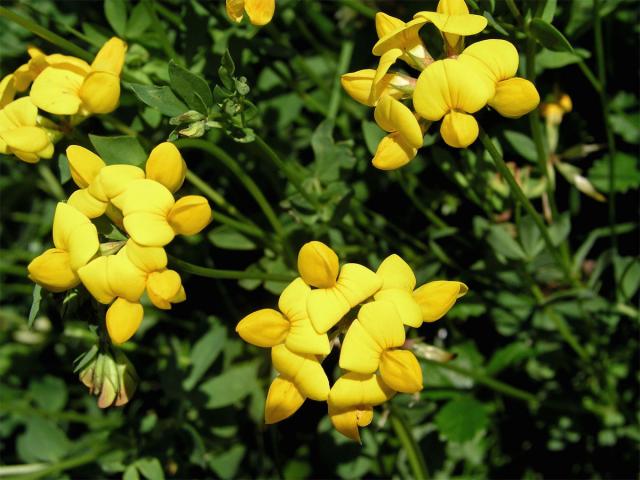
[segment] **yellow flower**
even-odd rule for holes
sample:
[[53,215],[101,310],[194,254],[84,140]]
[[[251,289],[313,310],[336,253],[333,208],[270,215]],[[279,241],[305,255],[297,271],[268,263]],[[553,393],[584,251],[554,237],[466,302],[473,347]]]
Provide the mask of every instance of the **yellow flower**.
[[53,224],[53,241],[55,248],[48,250],[31,262],[28,266],[29,276],[33,281],[54,292],[64,291],[79,284],[80,280],[76,272],[88,262],[95,254],[99,248],[99,244],[96,227],[91,223],[89,219],[70,205],[60,202],[56,208]]
[[545,102],[540,105],[540,115],[546,119],[547,124],[554,126],[560,125],[565,114],[571,112],[573,107],[571,97],[565,93],[558,93],[553,101]]
[[51,63],[43,69],[35,79],[30,92],[30,96],[35,105],[48,112],[59,115],[73,115],[78,113],[82,115],[109,113],[115,110],[119,100],[120,92],[120,74],[123,66],[126,49],[126,44],[119,38],[113,37],[104,44],[91,65],[79,59],[72,57],[65,57],[70,60],[59,63]]
[[377,124],[384,130],[390,133],[399,132],[410,146],[417,149],[423,145],[423,135],[421,127],[413,112],[401,102],[386,94],[380,98],[374,112],[374,117]]
[[417,113],[428,120],[435,121],[443,119],[440,130],[442,137],[448,145],[458,148],[465,148],[475,141],[479,132],[479,128],[475,118],[470,114],[482,109],[494,95],[495,90],[489,82],[484,81],[476,69],[466,63],[461,62],[455,59],[447,59],[437,61],[427,67],[419,76],[413,98],[414,107]]
[[400,132],[394,132],[384,137],[379,143],[375,154],[372,163],[376,168],[383,170],[393,170],[401,167],[409,163],[417,154],[418,149],[411,146]]
[[316,332],[313,327],[307,313],[307,302],[311,289],[301,278],[297,278],[287,286],[280,296],[278,307],[282,313],[273,309],[262,309],[245,316],[236,327],[236,332],[247,342],[260,347],[272,347],[284,343],[289,350],[297,353],[327,355],[331,351],[327,335]]
[[330,389],[329,382],[317,356],[308,354],[300,354],[290,351],[284,344],[273,346],[271,353],[273,366],[281,375],[274,380],[269,390],[265,407],[265,424],[275,423],[292,415],[302,404],[306,398],[319,401],[327,401]]
[[187,167],[185,162],[179,151],[173,143],[169,142],[163,142],[155,147],[150,153],[145,166],[146,178],[157,181],[165,186],[170,192],[175,193],[182,185],[186,176]]
[[106,316],[106,324],[108,332],[112,342],[116,344],[122,344],[131,338],[137,331],[143,319],[144,312],[141,304],[137,302],[130,302],[123,298],[117,298],[107,311]]
[[384,300],[393,303],[400,315],[404,324],[411,327],[417,328],[421,326],[423,321],[432,322],[442,317],[454,304],[457,299],[465,295],[469,288],[464,283],[455,281],[436,281],[427,283],[414,291],[416,284],[415,275],[407,263],[399,255],[393,254],[386,258],[379,267],[376,273],[383,281],[382,288],[373,296],[377,300]]
[[317,287],[310,292],[307,304],[307,309],[312,325],[317,332],[324,333],[340,321],[343,316],[353,307],[357,305],[375,293],[380,287],[381,281],[374,272],[359,264],[349,263],[339,267],[337,256],[330,248],[321,242],[314,241],[306,244],[300,250],[298,258],[298,269],[303,280],[309,285]]
[[364,405],[342,409],[336,408],[329,400],[328,405],[328,414],[333,425],[336,430],[356,442],[361,443],[359,431],[359,427],[365,427],[369,425],[373,418],[373,408],[368,405]]
[[353,99],[362,104],[373,107],[382,96],[387,95],[397,99],[404,98],[410,96],[415,84],[415,79],[401,74],[389,74],[383,75],[376,86],[376,91],[372,93],[373,82],[376,75],[376,71],[372,69],[364,69],[358,71],[349,73],[342,75],[341,80],[342,87]]
[[131,238],[137,243],[144,246],[163,246],[169,243],[176,234],[192,235],[202,230],[211,220],[211,210],[207,201],[204,197],[193,195],[187,196],[175,201],[170,191],[161,183],[148,179],[140,179],[129,182],[122,193],[111,199],[112,203],[122,211],[124,227]]
[[8,104],[13,101],[16,91],[14,84],[14,74],[9,74],[2,78],[0,82],[0,109],[4,108]]
[[515,76],[518,68],[519,58],[516,48],[508,41],[497,39],[491,39],[478,42],[466,48],[458,58],[458,61],[468,65],[481,74],[481,78],[487,83],[487,89],[495,88],[495,94],[488,100],[488,104],[503,116],[510,118],[517,118],[535,109],[540,101],[539,95],[535,87],[530,81]]
[[37,122],[38,112],[36,107],[27,96],[9,103],[0,110],[0,153],[7,154],[14,154],[20,159],[28,163],[36,163],[42,158],[52,158],[54,147],[47,130],[38,126]]
[[394,304],[387,301],[381,300],[363,305],[358,314],[358,318],[352,323],[347,332],[342,345],[339,362],[340,368],[361,374],[372,374],[379,370],[383,382],[395,391],[410,393],[418,392],[423,388],[422,381],[422,374],[418,361],[410,351],[398,349],[405,343],[405,333],[402,320]]
[[262,26],[270,22],[273,16],[275,8],[275,0],[226,0],[226,10],[228,15],[231,20],[237,23],[241,22],[245,12],[253,25]]

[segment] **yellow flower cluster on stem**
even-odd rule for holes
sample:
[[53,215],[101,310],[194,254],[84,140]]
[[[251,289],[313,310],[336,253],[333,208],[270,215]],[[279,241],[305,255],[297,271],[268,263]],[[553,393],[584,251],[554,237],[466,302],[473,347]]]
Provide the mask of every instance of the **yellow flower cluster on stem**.
[[[406,336],[405,327],[419,328],[423,322],[432,322],[442,317],[467,290],[466,284],[455,281],[432,281],[416,289],[416,278],[408,264],[397,255],[388,256],[375,272],[360,264],[348,263],[341,266],[337,255],[329,246],[314,240],[301,247],[298,257],[298,269],[300,276],[288,285],[279,298],[278,309],[261,309],[246,316],[237,324],[236,331],[247,343],[270,349],[273,365],[278,374],[270,386],[265,405],[265,423],[270,424],[283,420],[296,412],[307,398],[327,402],[330,419],[339,433],[360,442],[359,428],[371,424],[374,406],[384,403],[398,392],[415,393],[423,389],[421,367],[413,353],[405,348]],[[344,372],[331,386],[322,364],[343,333],[338,364]],[[356,308],[355,316],[349,314]]]
[[[436,12],[424,11],[416,13],[411,21],[406,22],[380,12],[376,16],[376,29],[379,39],[371,51],[380,58],[377,68],[348,73],[342,76],[342,84],[347,93],[358,102],[375,108],[374,116],[377,124],[388,133],[380,142],[372,162],[375,167],[384,170],[401,168],[412,160],[423,143],[423,135],[432,123],[440,121],[440,134],[447,144],[456,148],[466,148],[478,139],[479,127],[473,114],[488,106],[506,118],[517,118],[535,109],[540,99],[536,88],[530,81],[516,76],[519,60],[517,49],[508,41],[495,39],[479,41],[465,48],[465,37],[480,33],[488,23],[484,17],[470,13],[464,0],[440,0]],[[443,58],[434,59],[420,37],[419,30],[429,22],[439,30],[443,43]],[[420,73],[417,78],[389,70],[400,60]]]
[[[109,306],[106,315],[106,327],[112,342],[118,344],[126,342],[138,330],[143,318],[143,308],[140,301],[145,291],[152,305],[167,310],[174,304],[187,300],[179,273],[167,268],[167,255],[163,247],[177,235],[192,235],[201,231],[211,220],[211,210],[206,198],[196,195],[188,195],[175,200],[173,195],[181,186],[185,178],[187,166],[179,151],[172,143],[164,142],[153,149],[149,156],[144,170],[132,165],[107,165],[97,154],[75,144],[67,148],[67,154],[71,175],[78,188],[70,197],[67,203],[60,202],[57,206],[53,224],[54,247],[36,258],[28,265],[29,277],[43,287],[53,292],[61,292],[82,284],[98,302]],[[129,238],[125,241],[99,244],[98,231],[90,219],[106,216]]]
[[[73,124],[90,115],[110,113],[117,107],[120,95],[120,77],[127,47],[121,39],[113,37],[104,44],[90,65],[82,59],[60,54],[47,55],[35,47],[28,48],[30,60],[15,71],[0,80],[0,153],[11,154],[28,163],[37,163],[41,158],[50,159],[54,150],[53,144],[62,137],[61,128],[52,121],[38,114],[38,109],[51,114],[75,116],[69,123]],[[25,92],[31,87],[28,95],[16,99],[16,94]]]

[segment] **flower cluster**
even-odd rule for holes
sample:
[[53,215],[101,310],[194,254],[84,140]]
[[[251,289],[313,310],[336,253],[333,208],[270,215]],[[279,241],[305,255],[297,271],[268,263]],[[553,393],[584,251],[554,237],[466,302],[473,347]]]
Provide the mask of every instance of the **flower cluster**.
[[[115,37],[107,41],[100,50],[91,65],[79,58],[60,54],[47,55],[33,46],[27,50],[31,60],[0,80],[0,153],[11,154],[28,163],[36,163],[42,158],[51,158],[54,150],[53,144],[62,137],[62,128],[52,121],[38,114],[38,109],[51,114],[76,116],[69,122],[74,125],[91,114],[111,113],[117,106],[120,95],[120,75],[124,62],[126,43]],[[28,95],[14,100],[17,93],[25,91],[31,87]]]
[[[376,15],[376,28],[379,39],[371,51],[380,58],[378,69],[367,69],[342,75],[342,86],[358,102],[375,108],[374,116],[378,125],[389,134],[380,141],[373,162],[374,167],[386,170],[402,167],[415,157],[423,142],[424,133],[432,122],[441,121],[440,132],[444,141],[452,147],[466,148],[476,140],[480,128],[473,114],[488,105],[504,117],[517,118],[533,110],[539,104],[539,95],[534,85],[526,79],[516,77],[519,60],[518,52],[511,42],[497,39],[483,40],[464,48],[465,37],[479,33],[487,26],[487,20],[482,16],[470,14],[464,0],[440,0],[436,12],[422,11],[415,14],[413,20],[406,23],[399,19],[380,12]],[[428,23],[433,24],[440,32],[443,42],[442,59],[434,59],[420,38],[419,30]],[[389,71],[398,59],[420,72],[417,79],[407,74]],[[411,99],[413,109],[402,102]]]
[[[182,186],[186,173],[186,165],[178,149],[172,143],[166,142],[154,148],[148,158],[144,169],[131,165],[107,165],[99,156],[80,146],[73,145],[66,149],[71,175],[78,188],[70,197],[67,203],[58,203],[53,222],[53,247],[36,258],[28,265],[29,277],[43,287],[53,292],[65,291],[82,283],[98,302],[109,306],[106,315],[106,326],[112,342],[118,344],[125,342],[136,332],[143,318],[143,309],[140,300],[145,291],[152,304],[161,309],[170,309],[172,304],[184,301],[186,297],[179,273],[167,268],[167,255],[164,248],[177,234],[192,235],[202,230],[211,220],[211,210],[206,198],[196,195],[188,195],[175,200],[174,193]],[[130,237],[125,240],[100,244],[96,227],[91,220],[106,215],[116,227]]]
[[[336,253],[323,243],[314,240],[302,246],[298,258],[299,277],[289,284],[279,297],[278,310],[262,309],[247,315],[237,324],[236,331],[247,342],[260,347],[270,348],[273,365],[279,374],[271,383],[265,405],[265,423],[270,424],[287,418],[298,410],[306,398],[327,402],[330,419],[337,431],[359,442],[359,427],[367,426],[372,420],[373,407],[389,400],[396,392],[415,393],[423,389],[421,368],[414,354],[404,347],[406,341],[405,326],[416,328],[441,318],[468,289],[463,283],[454,281],[433,281],[416,289],[416,278],[407,263],[395,254],[386,258],[375,272],[359,264],[349,263],[340,266]],[[332,386],[321,364],[338,342],[340,334],[344,334],[339,355],[339,366],[345,372]],[[355,317],[349,314],[353,308],[358,308]]]

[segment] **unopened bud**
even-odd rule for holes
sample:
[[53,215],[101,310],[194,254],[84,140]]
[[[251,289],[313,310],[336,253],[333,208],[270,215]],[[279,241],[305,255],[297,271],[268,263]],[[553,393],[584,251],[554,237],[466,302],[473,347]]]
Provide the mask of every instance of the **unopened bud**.
[[200,137],[205,134],[206,128],[206,123],[203,119],[192,123],[186,128],[179,131],[180,134],[187,137]]
[[106,408],[112,406],[122,406],[129,402],[136,390],[139,378],[135,369],[124,353],[119,350],[109,351],[105,353],[98,353],[80,372],[79,377],[82,383],[89,388],[89,393],[98,397],[97,403],[100,408]]
[[99,248],[101,256],[107,256],[116,254],[126,243],[126,241],[115,241],[109,242],[101,243]]
[[172,125],[178,125],[186,123],[190,123],[199,121],[205,119],[205,116],[201,113],[194,110],[190,110],[177,116],[171,118],[169,122]]

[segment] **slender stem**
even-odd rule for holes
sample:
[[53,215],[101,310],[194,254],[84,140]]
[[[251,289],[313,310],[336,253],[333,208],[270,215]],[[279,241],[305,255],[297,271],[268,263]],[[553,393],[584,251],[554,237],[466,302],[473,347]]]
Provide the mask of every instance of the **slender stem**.
[[282,282],[290,282],[296,277],[291,274],[283,274],[246,271],[241,271],[216,269],[198,266],[182,260],[168,254],[170,264],[185,272],[204,277],[219,279],[247,279]]
[[256,136],[255,144],[261,149],[267,158],[269,158],[276,167],[286,175],[288,179],[302,196],[311,206],[317,210],[321,209],[321,206],[317,199],[311,196],[303,187],[298,177],[289,167],[261,137]]
[[401,413],[392,408],[390,416],[390,422],[406,454],[413,473],[413,478],[417,480],[426,480],[428,476],[425,459],[421,451],[410,430],[410,429]]
[[579,67],[594,89],[598,92],[602,91],[602,86],[598,80],[595,75],[582,59],[578,63]]
[[483,144],[493,159],[497,169],[508,184],[512,195],[516,200],[520,202],[527,212],[532,218],[540,232],[546,245],[550,252],[562,269],[567,279],[574,285],[578,283],[571,271],[570,265],[562,255],[558,251],[554,245],[544,221],[535,209],[518,184],[498,151],[484,130],[481,127],[479,136]]
[[601,0],[594,0],[593,7],[594,23],[595,50],[597,63],[598,79],[601,86],[599,94],[605,129],[609,154],[609,195],[608,202],[609,223],[611,231],[610,235],[612,244],[613,254],[617,256],[617,235],[615,229],[616,208],[615,197],[615,166],[616,146],[609,115],[609,107],[606,89],[607,84],[605,62],[605,57],[602,30],[602,24],[600,12]]
[[18,476],[20,480],[33,480],[45,477],[55,477],[55,474],[62,471],[68,470],[93,462],[103,454],[107,452],[109,447],[104,445],[99,448],[81,455],[64,460],[37,471],[30,474]]
[[46,463],[31,463],[33,464],[10,465],[6,465],[0,466],[0,477],[3,477],[23,475],[40,471],[48,467],[50,465]]
[[506,4],[508,8],[514,17],[518,22],[521,26],[524,22],[523,17],[517,6],[514,1],[515,0],[506,0]]
[[505,395],[521,400],[536,406],[539,402],[538,398],[534,395],[526,391],[517,388],[485,375],[450,363],[443,363],[432,360],[424,359],[430,364],[471,378],[477,382]]
[[569,327],[563,317],[557,314],[551,308],[545,308],[545,312],[555,325],[557,330],[570,347],[580,356],[582,360],[589,360],[590,356],[582,346]]
[[354,42],[351,40],[345,40],[342,45],[339,57],[335,76],[332,88],[327,115],[327,121],[335,122],[340,103],[342,92],[340,78],[342,74],[347,72],[352,56],[354,48]]
[[437,215],[428,207],[422,203],[422,202],[411,189],[407,186],[407,182],[402,172],[398,172],[396,182],[401,188],[419,211],[431,222],[438,228],[451,228],[448,224]]
[[0,6],[0,15],[27,29],[36,35],[53,44],[84,60],[91,62],[94,58],[88,51],[77,46],[71,42],[41,26],[29,19],[15,13],[7,8]]
[[41,176],[44,180],[52,196],[61,201],[66,199],[66,194],[60,183],[56,177],[51,170],[49,166],[41,161],[38,164],[38,171]]
[[340,0],[340,4],[341,3],[366,17],[373,19],[378,11],[360,2],[360,0]]

